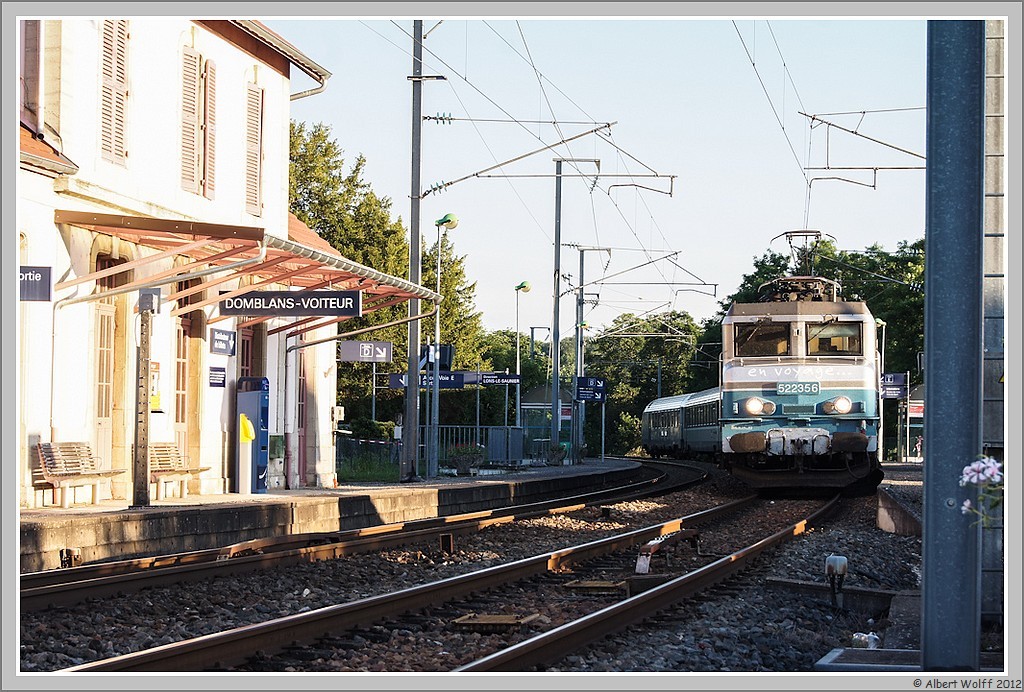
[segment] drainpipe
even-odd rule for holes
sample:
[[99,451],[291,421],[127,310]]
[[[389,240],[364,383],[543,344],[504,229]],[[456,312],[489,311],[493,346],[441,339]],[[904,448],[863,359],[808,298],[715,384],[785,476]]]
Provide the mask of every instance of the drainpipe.
[[[287,346],[287,333],[284,363],[284,403],[283,407],[285,419],[285,489],[292,489],[290,480],[292,473],[294,460],[291,450],[295,424],[295,418],[289,414],[290,392],[290,363],[289,356],[291,352],[332,341],[336,341],[378,330],[416,321],[433,316],[438,312],[438,306],[436,302],[433,309],[426,313],[407,317],[383,324],[363,328],[342,333],[316,340]],[[296,487],[302,487],[301,481]],[[407,387],[412,386],[407,381]]]

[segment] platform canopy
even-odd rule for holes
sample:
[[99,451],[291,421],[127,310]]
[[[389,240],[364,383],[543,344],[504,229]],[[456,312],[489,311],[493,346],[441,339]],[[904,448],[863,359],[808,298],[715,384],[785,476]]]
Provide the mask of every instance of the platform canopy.
[[[65,297],[63,303],[81,302],[171,284],[171,293],[163,298],[165,302],[178,301],[170,315],[179,315],[217,303],[228,298],[284,286],[305,290],[325,289],[362,291],[362,315],[416,298],[439,304],[441,296],[430,289],[346,259],[295,216],[289,213],[288,239],[268,234],[264,228],[197,222],[188,220],[106,214],[56,209],[54,219],[59,226],[74,226],[111,236],[117,242],[126,242],[142,248],[132,260],[107,268],[55,283],[55,291],[116,276],[167,258],[179,258],[173,267],[136,280],[119,281],[115,279],[95,284],[95,290],[87,295]],[[292,336],[345,320],[351,317],[303,317],[283,326],[268,330],[268,334],[286,331]],[[239,318],[238,327],[250,326],[273,318],[270,316]],[[225,291],[216,287],[241,279],[239,287]],[[217,313],[207,320],[211,324],[231,318]]]

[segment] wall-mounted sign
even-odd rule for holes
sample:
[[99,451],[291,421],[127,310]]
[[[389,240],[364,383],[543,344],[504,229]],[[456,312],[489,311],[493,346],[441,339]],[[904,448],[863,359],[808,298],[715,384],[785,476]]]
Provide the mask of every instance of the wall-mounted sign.
[[149,391],[150,407],[151,413],[162,413],[160,391],[160,363],[155,361],[151,361],[149,373],[150,379]]
[[345,362],[371,362],[390,363],[392,359],[392,342],[366,341],[339,341],[338,360]]
[[222,367],[210,367],[209,372],[209,387],[217,387],[224,388],[226,385],[226,368]]
[[236,332],[211,328],[210,343],[210,352],[213,354],[221,354],[231,356],[235,355]]
[[20,288],[20,301],[51,301],[51,266],[20,266],[19,270]]
[[300,316],[340,316],[357,317],[362,314],[361,291],[337,291],[316,290],[312,291],[255,291],[219,301],[220,314],[231,316],[245,315]]

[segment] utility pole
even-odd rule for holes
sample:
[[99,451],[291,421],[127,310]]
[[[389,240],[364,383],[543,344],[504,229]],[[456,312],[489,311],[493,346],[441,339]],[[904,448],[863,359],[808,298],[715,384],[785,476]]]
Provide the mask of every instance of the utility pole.
[[[412,153],[410,203],[410,244],[409,279],[411,283],[419,285],[421,280],[420,199],[420,178],[422,86],[422,20],[414,20],[412,95]],[[419,441],[419,354],[420,332],[419,320],[410,320],[408,328],[408,361],[405,412],[402,438],[403,442],[401,480],[414,480],[417,476]],[[420,301],[413,297],[409,302],[409,317],[417,316],[420,311]]]
[[[579,255],[579,272],[576,307],[576,342],[575,346],[576,364],[574,387],[574,394],[578,385],[579,379],[585,375],[584,352],[584,291],[585,251],[601,251],[611,253],[611,248],[605,247],[585,247],[576,245]],[[584,401],[574,401],[573,458],[582,461],[584,456],[583,451],[585,437],[584,432],[586,405]]]
[[559,321],[560,279],[561,221],[561,197],[562,159],[556,159],[555,186],[554,258],[553,267],[553,314],[551,330],[552,343],[551,352],[552,369],[551,390],[551,405],[550,454],[554,454],[559,443],[560,421],[559,378]]
[[[985,209],[984,181],[985,77],[985,22],[944,20],[927,22],[927,142],[925,264],[925,368],[928,375],[924,423],[928,436],[928,459],[924,466],[922,569],[921,671],[980,671],[981,555],[981,525],[960,511],[966,492],[958,483],[961,469],[982,451],[984,275],[983,236]],[[977,495],[965,496],[976,503]]]
[[561,240],[561,196],[562,162],[588,162],[597,164],[599,170],[600,164],[599,159],[566,159],[558,158],[554,160],[556,165],[555,176],[555,220],[554,243],[553,298],[553,314],[551,331],[552,339],[552,346],[551,413],[552,417],[550,442],[553,454],[559,443],[560,422],[559,379],[559,354],[560,348],[559,319],[560,285],[561,275],[560,262]]
[[149,507],[151,503],[149,488],[149,438],[150,404],[149,396],[152,322],[152,317],[159,300],[159,289],[148,291],[144,289],[139,292],[138,309],[140,317],[139,344],[137,348],[136,419],[134,441],[133,472],[133,495],[132,508],[142,508]]

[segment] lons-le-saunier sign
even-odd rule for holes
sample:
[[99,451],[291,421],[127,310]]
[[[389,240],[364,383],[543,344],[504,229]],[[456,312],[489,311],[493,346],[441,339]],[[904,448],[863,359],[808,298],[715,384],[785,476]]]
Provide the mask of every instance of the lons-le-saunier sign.
[[276,316],[342,316],[357,317],[362,315],[361,291],[260,291],[220,300],[220,315],[237,316],[267,315]]

